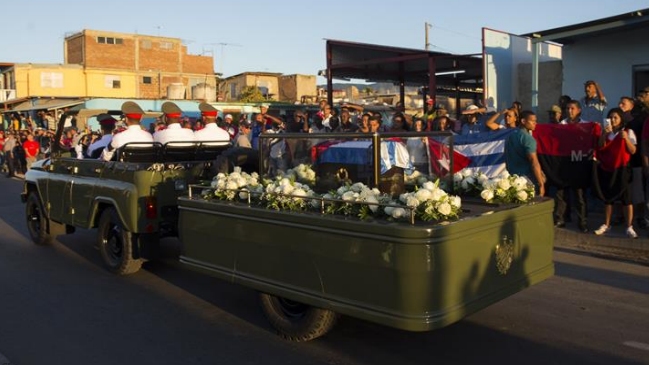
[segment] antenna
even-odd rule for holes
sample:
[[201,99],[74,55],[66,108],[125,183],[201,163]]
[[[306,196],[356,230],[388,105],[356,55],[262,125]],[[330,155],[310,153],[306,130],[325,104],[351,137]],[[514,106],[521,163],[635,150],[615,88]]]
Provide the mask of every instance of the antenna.
[[[221,42],[217,42],[215,43],[206,43],[206,45],[219,46],[220,46],[220,54],[221,52],[220,61],[220,72],[223,76],[224,55],[224,49],[226,46],[243,47],[243,45],[236,43]],[[212,50],[212,55],[214,55],[214,53]]]

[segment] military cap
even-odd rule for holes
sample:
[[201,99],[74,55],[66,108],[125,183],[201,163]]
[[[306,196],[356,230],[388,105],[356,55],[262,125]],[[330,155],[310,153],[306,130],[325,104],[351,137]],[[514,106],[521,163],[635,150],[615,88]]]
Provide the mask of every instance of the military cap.
[[218,110],[215,108],[210,104],[206,102],[201,102],[198,107],[201,112],[202,117],[210,117],[215,118],[218,114]]
[[105,127],[111,126],[115,126],[117,120],[112,117],[111,115],[104,113],[97,115],[96,118],[98,122],[101,126],[107,126]]
[[165,116],[167,118],[180,118],[182,115],[182,111],[175,103],[166,101],[168,102],[163,103],[161,107],[162,112]]
[[129,118],[134,119],[141,119],[144,113],[144,112],[138,104],[134,102],[130,101],[127,101],[122,104],[121,110],[124,115]]

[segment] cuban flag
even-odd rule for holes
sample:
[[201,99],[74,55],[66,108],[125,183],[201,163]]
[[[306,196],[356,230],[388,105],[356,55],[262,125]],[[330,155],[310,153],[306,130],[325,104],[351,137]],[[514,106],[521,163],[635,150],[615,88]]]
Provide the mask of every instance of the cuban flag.
[[[502,130],[454,136],[453,173],[457,172],[465,168],[475,172],[481,172],[490,177],[496,177],[506,170],[504,154],[505,139],[515,130],[512,129],[502,129]],[[437,141],[437,144],[431,142],[431,160],[438,160],[438,162],[433,161],[432,166],[439,165],[448,172],[448,152],[444,153],[443,148],[441,154],[438,147],[440,143],[448,146],[448,141]]]

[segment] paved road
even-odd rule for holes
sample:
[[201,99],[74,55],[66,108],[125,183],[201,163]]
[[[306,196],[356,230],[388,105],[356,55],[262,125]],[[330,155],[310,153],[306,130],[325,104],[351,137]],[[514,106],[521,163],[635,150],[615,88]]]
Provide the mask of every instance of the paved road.
[[[14,365],[87,364],[371,364],[613,364],[649,364],[649,267],[577,254],[563,250],[556,250],[556,276],[444,329],[427,333],[408,333],[345,317],[331,333],[322,339],[304,344],[287,343],[273,334],[257,306],[256,292],[192,272],[176,263],[171,257],[161,262],[146,265],[144,270],[130,277],[116,277],[104,270],[93,246],[94,231],[83,231],[61,238],[51,247],[37,247],[29,241],[24,223],[23,206],[19,201],[20,182],[0,177],[0,365],[9,362]],[[163,242],[169,255],[179,248],[177,240],[168,239]]]

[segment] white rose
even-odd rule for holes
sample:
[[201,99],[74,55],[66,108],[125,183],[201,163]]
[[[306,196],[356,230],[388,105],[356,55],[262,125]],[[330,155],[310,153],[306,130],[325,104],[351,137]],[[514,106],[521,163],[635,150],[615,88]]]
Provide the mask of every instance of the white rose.
[[464,178],[465,176],[465,178],[470,176],[474,173],[469,169],[463,169],[461,172]]
[[479,174],[477,179],[479,184],[484,185],[489,179],[486,175],[482,174]]
[[469,188],[468,178],[464,180],[460,183],[461,188],[464,190],[468,190]]
[[498,187],[501,189],[506,191],[507,190],[511,187],[511,185],[508,179],[504,178],[499,181]]
[[235,168],[234,166],[233,173],[241,173],[242,170],[240,166],[236,166]]
[[342,186],[338,188],[336,192],[338,196],[341,196],[347,192],[348,190],[347,186]]
[[298,189],[293,190],[292,195],[300,197],[304,197],[307,196],[307,192],[304,190],[300,188],[296,188]]
[[411,195],[407,197],[406,201],[406,205],[409,207],[413,208],[417,207],[420,203],[420,201],[415,197]]
[[425,189],[421,188],[423,189],[419,189],[415,194],[415,196],[418,200],[423,202],[428,200],[431,198],[432,194],[431,195],[431,190]]
[[517,190],[516,196],[519,200],[523,202],[527,201],[528,197],[528,195],[526,191],[522,190],[518,191]]
[[281,186],[291,185],[291,183],[290,179],[286,178],[282,178],[279,183],[280,187]]
[[458,172],[453,175],[453,181],[457,183],[458,182],[460,182],[463,178],[464,177],[461,172]]
[[470,176],[465,179],[465,181],[469,184],[475,184],[475,178],[472,176]]
[[496,195],[500,197],[505,197],[507,194],[505,190],[501,189],[497,189],[496,191]]
[[445,202],[445,203],[440,204],[438,208],[439,213],[445,216],[447,216],[452,213],[452,208],[450,204]]
[[353,183],[355,184],[351,185],[350,189],[355,192],[359,192],[363,190],[364,186],[364,184],[360,183]]
[[240,178],[241,176],[242,175],[238,172],[234,172],[229,175],[229,179],[235,180],[236,179]]
[[437,188],[435,188],[435,189],[431,191],[431,196],[429,200],[438,201],[444,197],[447,196],[447,193],[441,189]]
[[387,215],[392,216],[392,214],[395,208],[393,207],[386,207],[385,206],[384,211]]
[[248,192],[244,190],[239,193],[239,198],[242,200],[246,200],[248,197]]
[[[370,195],[366,197],[365,201],[369,203],[378,203],[378,201],[375,197]],[[378,210],[378,205],[368,205],[369,209],[373,212],[376,212],[377,208]]]
[[485,200],[485,201],[489,201],[493,199],[494,197],[494,193],[493,191],[489,189],[486,189],[481,192],[481,198]]
[[280,185],[281,192],[284,194],[290,194],[294,191],[294,187],[292,185],[288,184],[284,185]]
[[226,177],[227,176],[223,173],[218,173],[220,174],[217,174],[216,178],[218,179],[222,179]]
[[506,179],[510,177],[510,173],[506,170],[504,171],[500,174],[500,176],[501,178]]
[[226,189],[230,189],[235,190],[233,189],[238,189],[238,186],[236,182],[234,181],[228,181],[225,187]]
[[381,194],[380,190],[378,188],[374,188],[370,191],[372,191],[373,195],[378,196]]
[[391,216],[396,219],[403,217],[406,213],[405,209],[401,208],[394,208],[394,210],[392,212]]
[[461,198],[458,196],[454,196],[450,197],[450,203],[453,207],[460,208],[461,208]]
[[354,194],[356,194],[352,191],[348,191],[343,194],[342,195],[341,199],[347,201],[353,201],[354,199]]

